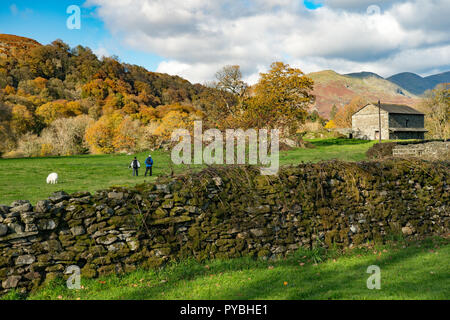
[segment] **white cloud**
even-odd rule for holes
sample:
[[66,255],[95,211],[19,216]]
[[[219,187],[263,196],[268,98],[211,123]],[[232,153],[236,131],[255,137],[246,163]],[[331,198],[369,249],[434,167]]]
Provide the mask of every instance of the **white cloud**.
[[382,9],[386,9],[390,7],[396,3],[402,3],[408,0],[323,0],[324,4],[329,7],[334,9],[338,9],[356,11],[365,11],[370,6],[376,5]]
[[109,57],[110,55],[107,49],[103,47],[99,47],[99,48],[93,50],[93,53],[100,59],[104,57]]
[[33,10],[26,8],[22,10],[14,3],[9,6],[10,11],[13,16],[18,16],[22,18],[25,18],[33,14]]
[[[216,71],[226,64],[239,64],[250,83],[256,81],[259,72],[268,68],[271,62],[280,60],[297,65],[306,72],[328,69],[344,72],[367,70],[386,76],[402,71],[426,73],[432,70],[441,70],[449,66],[450,37],[448,31],[450,27],[450,7],[447,0],[380,0],[374,1],[324,0],[324,7],[316,10],[306,10],[301,1],[281,0],[225,0],[221,1],[199,0],[126,0],[120,1],[88,0],[87,5],[98,5],[98,14],[116,37],[121,37],[130,47],[154,53],[166,58],[159,66],[157,71],[180,75],[194,82],[202,82],[212,79]],[[367,12],[367,7],[374,4],[380,6],[380,11]]]

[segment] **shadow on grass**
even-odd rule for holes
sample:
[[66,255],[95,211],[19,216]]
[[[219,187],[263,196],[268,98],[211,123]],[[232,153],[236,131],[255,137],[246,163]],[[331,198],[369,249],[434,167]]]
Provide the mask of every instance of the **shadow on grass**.
[[[442,238],[434,238],[416,242],[396,242],[391,245],[352,250],[344,255],[335,250],[318,252],[302,249],[286,259],[275,261],[256,260],[249,257],[222,261],[217,260],[201,263],[191,260],[170,264],[160,270],[138,271],[122,276],[115,275],[86,281],[89,291],[84,293],[68,290],[62,282],[47,286],[31,299],[55,299],[59,294],[71,300],[81,296],[81,299],[117,299],[134,300],[157,299],[192,300],[212,299],[217,300],[244,300],[262,299],[288,300],[341,299],[448,299],[450,272],[445,268],[450,246],[450,240]],[[369,290],[365,284],[370,275],[366,271],[371,264],[381,267],[381,290]],[[436,254],[433,250],[438,247],[442,249]],[[314,266],[313,261],[324,261]],[[307,263],[300,265],[299,261]]]
[[324,146],[343,145],[356,145],[369,144],[373,142],[369,140],[345,139],[332,138],[330,138],[332,139],[323,139],[315,141],[314,140],[310,141],[312,144],[318,147]]
[[[317,266],[310,264],[299,267],[298,256],[275,262],[267,262],[242,259],[236,263],[229,263],[225,261],[218,263],[211,262],[210,269],[206,271],[204,266],[199,265],[191,272],[183,274],[183,270],[178,270],[177,274],[171,274],[175,278],[168,281],[206,281],[210,289],[210,294],[202,294],[194,299],[230,299],[237,300],[244,299],[248,300],[257,299],[288,299],[292,300],[307,299],[445,299],[445,291],[444,282],[448,274],[432,275],[419,262],[423,253],[423,248],[407,248],[385,253],[381,257],[370,253],[365,255],[360,259],[351,261],[346,265],[333,264],[331,260]],[[148,288],[138,288],[125,294],[122,298],[131,300],[140,299],[161,299],[165,296],[176,296],[182,294],[177,287],[164,283]],[[221,281],[217,278],[222,272],[226,278],[228,273],[250,270],[254,279],[249,278],[245,283],[234,281],[232,287],[222,288],[215,286]],[[367,290],[366,282],[370,275],[365,272],[370,265],[378,265],[382,271],[382,290]],[[190,296],[184,296],[179,299],[193,299]],[[272,271],[267,267],[273,266]],[[211,273],[216,276],[210,278]]]

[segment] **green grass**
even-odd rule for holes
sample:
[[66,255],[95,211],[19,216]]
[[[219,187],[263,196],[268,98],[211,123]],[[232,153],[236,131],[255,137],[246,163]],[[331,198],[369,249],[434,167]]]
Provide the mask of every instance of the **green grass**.
[[313,144],[316,148],[306,149],[299,148],[285,152],[280,152],[280,165],[290,164],[294,164],[302,162],[317,162],[325,160],[337,159],[345,161],[361,161],[366,159],[365,152],[377,142],[373,141],[361,140],[339,139],[334,138],[330,139],[312,139],[306,140]]
[[[32,201],[34,203],[39,200],[47,198],[53,192],[63,190],[69,193],[80,191],[88,191],[92,192],[112,186],[133,186],[140,183],[154,181],[157,176],[170,173],[172,164],[169,153],[156,151],[151,153],[155,163],[153,170],[153,177],[144,177],[145,169],[144,162],[149,153],[143,153],[130,156],[126,155],[90,155],[63,157],[31,158],[15,159],[0,159],[0,203],[8,204],[15,200],[23,199]],[[132,177],[132,170],[128,168],[134,156],[137,156],[141,163],[140,177]],[[46,184],[47,175],[52,172],[57,172],[59,176],[59,182],[55,185]],[[181,172],[186,166],[176,166],[174,172]]]
[[[403,240],[385,245],[370,245],[344,252],[320,249],[310,250],[302,249],[287,259],[276,261],[267,261],[244,258],[225,261],[211,261],[203,264],[193,261],[187,261],[167,266],[158,271],[138,271],[122,276],[113,276],[81,281],[83,288],[79,290],[68,290],[62,280],[53,283],[28,297],[33,300],[50,299],[79,299],[83,300],[96,299],[153,299],[189,300],[206,299],[261,299],[265,300],[294,299],[448,299],[450,295],[450,271],[448,263],[450,259],[450,240],[442,238],[434,238],[421,241],[407,242]],[[368,277],[367,268],[372,265],[381,267],[381,290],[369,290],[366,285]],[[24,298],[12,291],[3,299],[15,299]]]
[[[369,246],[344,252],[320,249],[310,250],[302,249],[286,260],[268,261],[243,258],[224,261],[217,260],[201,263],[190,260],[168,265],[160,270],[140,271],[121,276],[111,276],[92,280],[82,279],[83,290],[68,290],[62,280],[54,282],[26,298],[32,299],[224,299],[447,299],[450,295],[450,243],[448,239],[436,238],[417,242],[393,242],[384,246]],[[152,152],[155,163],[154,178],[142,177],[133,177],[128,166],[134,156],[120,155],[82,156],[21,159],[0,159],[0,203],[8,203],[18,199],[27,199],[34,202],[62,189],[70,193],[85,190],[93,192],[113,185],[132,186],[138,183],[153,181],[156,176],[170,173],[172,167],[169,153]],[[376,142],[340,139],[309,139],[314,145],[314,149],[297,149],[280,153],[280,165],[334,159],[349,161],[365,160],[365,152]],[[382,270],[382,290],[368,290],[365,282],[369,276],[366,272],[369,265],[378,265]],[[47,174],[55,170],[60,176],[60,184],[48,186],[45,182]],[[1,299],[24,299],[23,295],[12,291]],[[137,154],[142,164],[148,153]],[[175,166],[176,173],[187,169],[183,166]]]
[[[132,171],[127,168],[134,156],[120,155],[93,155],[62,157],[33,158],[17,159],[0,159],[0,204],[8,204],[16,200],[29,200],[33,203],[39,200],[47,198],[53,192],[63,190],[69,193],[79,191],[88,191],[93,192],[113,186],[133,186],[140,183],[154,181],[156,176],[170,173],[172,165],[169,153],[157,151],[151,153],[155,163],[153,172],[154,178],[142,177],[145,169],[141,168],[139,177],[132,177]],[[359,161],[365,159],[365,152],[375,143],[370,141],[339,139],[309,140],[317,147],[313,149],[297,149],[280,153],[280,165],[295,164],[302,162],[315,162],[323,160],[336,159],[348,161]],[[58,185],[46,185],[46,176],[52,172],[58,172],[60,179]],[[143,165],[148,153],[142,153],[136,155]],[[186,166],[173,166],[176,173],[186,170]]]

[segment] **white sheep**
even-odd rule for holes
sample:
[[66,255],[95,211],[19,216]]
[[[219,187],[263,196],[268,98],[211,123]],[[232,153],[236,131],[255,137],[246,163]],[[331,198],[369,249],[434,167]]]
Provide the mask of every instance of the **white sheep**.
[[47,178],[47,184],[57,184],[58,180],[58,174],[56,173],[51,173]]

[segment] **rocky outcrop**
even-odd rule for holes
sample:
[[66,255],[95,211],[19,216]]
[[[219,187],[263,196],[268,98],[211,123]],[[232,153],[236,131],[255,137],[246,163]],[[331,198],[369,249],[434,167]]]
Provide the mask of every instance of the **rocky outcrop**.
[[82,277],[90,278],[115,273],[129,272],[138,268],[152,268],[159,267],[170,261],[193,257],[199,260],[218,258],[223,259],[244,256],[271,258],[284,256],[301,247],[337,245],[343,247],[350,247],[368,241],[382,241],[388,235],[400,233],[409,238],[449,233],[449,194],[450,188],[449,163],[434,163],[418,161],[390,160],[386,162],[365,162],[359,163],[327,162],[282,168],[277,176],[260,176],[258,168],[244,167],[209,168],[199,173],[160,179],[157,183],[137,186],[131,189],[113,188],[92,194],[81,192],[69,195],[61,191],[33,206],[27,201],[17,201],[8,206],[0,206],[0,293],[13,289],[29,291],[52,279],[62,276],[69,266],[76,265],[81,268]]

